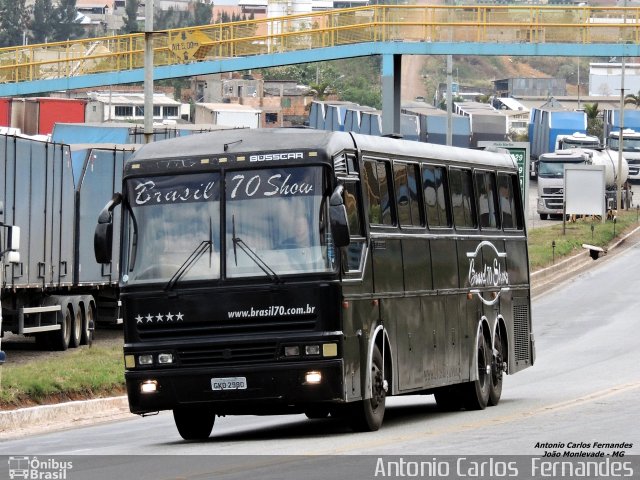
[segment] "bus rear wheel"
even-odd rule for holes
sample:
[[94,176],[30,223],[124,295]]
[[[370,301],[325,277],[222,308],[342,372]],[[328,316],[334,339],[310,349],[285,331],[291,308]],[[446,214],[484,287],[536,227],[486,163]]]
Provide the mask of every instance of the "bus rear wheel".
[[371,381],[372,387],[371,398],[354,403],[351,408],[351,425],[354,431],[377,431],[382,424],[384,418],[387,387],[387,382],[383,372],[385,371],[381,352],[376,345],[373,352],[371,367]]
[[467,410],[482,410],[487,407],[489,400],[491,385],[491,372],[492,356],[490,347],[483,333],[483,329],[481,327],[478,334],[476,349],[478,377],[477,379],[464,385],[464,405]]
[[491,369],[491,384],[488,405],[490,406],[494,406],[498,404],[501,397],[505,365],[505,355],[507,351],[507,345],[500,328],[497,328],[494,338],[493,345],[493,349]]
[[215,420],[215,413],[208,408],[204,407],[197,407],[181,407],[173,410],[174,421],[178,431],[182,438],[186,440],[202,440],[206,439],[210,436]]

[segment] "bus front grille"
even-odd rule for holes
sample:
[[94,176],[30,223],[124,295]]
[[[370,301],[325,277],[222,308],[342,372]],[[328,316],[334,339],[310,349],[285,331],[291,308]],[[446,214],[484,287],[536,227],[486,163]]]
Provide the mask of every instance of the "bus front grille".
[[314,331],[317,326],[317,317],[300,317],[299,318],[269,319],[260,322],[236,321],[219,322],[214,321],[172,324],[160,326],[156,325],[138,325],[137,332],[140,340],[156,340],[192,337],[202,338],[207,336],[236,335],[269,334],[295,332],[305,332]]
[[530,329],[530,318],[528,305],[513,305],[514,324],[515,346],[515,358],[516,362],[520,361],[524,361],[526,362],[530,360],[530,339],[529,335]]
[[232,365],[262,363],[276,360],[277,348],[275,343],[264,343],[262,344],[248,344],[229,346],[193,347],[189,347],[177,350],[178,360],[182,366],[207,366]]

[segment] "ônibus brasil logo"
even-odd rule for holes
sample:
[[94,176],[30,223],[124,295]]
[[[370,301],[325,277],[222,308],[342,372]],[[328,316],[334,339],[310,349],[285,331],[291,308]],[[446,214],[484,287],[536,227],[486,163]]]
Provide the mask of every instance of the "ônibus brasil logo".
[[[482,302],[486,305],[493,305],[499,300],[501,292],[509,290],[508,286],[509,284],[508,272],[503,270],[503,266],[499,259],[503,259],[507,256],[506,252],[499,252],[495,246],[489,241],[483,241],[479,243],[474,252],[467,252],[467,258],[469,258],[469,264],[468,279],[470,287],[501,287],[498,291],[494,291],[495,296],[487,300],[479,289],[473,289],[469,292],[475,293]],[[495,252],[495,257],[491,263],[484,262],[477,270],[476,260],[483,247],[487,247],[491,249]]]
[[38,457],[20,456],[10,456],[8,460],[9,475],[9,479],[42,480],[68,480],[67,472],[73,468],[72,461],[60,461],[52,458],[42,459],[38,459]]

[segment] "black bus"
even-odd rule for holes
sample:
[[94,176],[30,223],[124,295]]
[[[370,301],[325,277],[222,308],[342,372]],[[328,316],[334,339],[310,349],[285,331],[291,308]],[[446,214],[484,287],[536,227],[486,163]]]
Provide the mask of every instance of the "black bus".
[[100,215],[95,236],[96,257],[101,264],[111,262],[112,210],[122,203],[120,290],[124,321],[126,385],[131,412],[141,414],[171,409],[181,437],[198,440],[210,436],[216,415],[305,413],[309,418],[342,417],[356,430],[375,431],[382,425],[387,395],[432,394],[443,409],[481,409],[499,402],[504,376],[534,364],[534,346],[531,323],[527,238],[516,164],[507,153],[479,151],[347,133],[297,129],[229,130],[144,145],[125,165],[122,195],[117,193]]

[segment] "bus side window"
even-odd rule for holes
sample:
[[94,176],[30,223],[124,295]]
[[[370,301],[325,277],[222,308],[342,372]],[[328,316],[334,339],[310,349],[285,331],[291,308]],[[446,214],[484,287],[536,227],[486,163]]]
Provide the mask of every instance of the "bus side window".
[[417,165],[413,164],[394,163],[394,173],[398,219],[401,226],[422,226],[420,203],[417,192]]
[[349,226],[351,241],[349,245],[342,249],[343,253],[343,267],[345,272],[359,272],[362,268],[362,259],[364,252],[365,240],[358,199],[358,188],[359,186],[357,182],[345,182],[344,187],[344,200]]
[[454,220],[454,225],[458,228],[476,228],[477,224],[475,212],[471,174],[469,170],[464,169],[451,168],[449,177],[451,198]]
[[522,229],[522,223],[516,205],[516,199],[514,193],[514,182],[514,178],[517,182],[517,177],[513,175],[502,174],[498,174],[498,186],[499,202],[502,221],[502,225],[504,229]]
[[427,214],[427,222],[430,227],[451,227],[451,220],[447,203],[449,196],[446,174],[446,169],[442,167],[427,165],[423,165],[422,176],[424,202]]
[[486,171],[476,171],[474,174],[476,198],[478,209],[480,227],[483,229],[495,229],[499,227],[498,218],[495,173]]
[[363,176],[365,192],[366,197],[368,201],[368,215],[370,224],[375,225],[393,225],[392,213],[390,199],[389,185],[387,180],[388,176],[385,162],[372,160],[365,160]]

